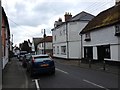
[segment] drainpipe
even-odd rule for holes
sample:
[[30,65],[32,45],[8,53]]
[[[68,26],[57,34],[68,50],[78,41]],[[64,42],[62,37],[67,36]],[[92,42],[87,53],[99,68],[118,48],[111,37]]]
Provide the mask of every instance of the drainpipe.
[[66,21],[66,36],[67,48],[67,59],[69,59],[69,50],[68,37],[68,26]]
[[2,11],[1,0],[0,0],[0,90],[2,89],[2,38],[1,34],[2,28],[1,27],[2,27],[1,23],[2,25]]
[[82,38],[82,34],[80,34],[81,38],[81,60],[83,57],[83,43]]

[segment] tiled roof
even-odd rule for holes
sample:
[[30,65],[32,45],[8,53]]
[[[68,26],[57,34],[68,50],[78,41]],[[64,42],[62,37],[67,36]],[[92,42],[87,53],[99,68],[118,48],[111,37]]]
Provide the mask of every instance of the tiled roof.
[[[83,11],[74,16],[69,20],[65,22],[63,22],[59,25],[56,27],[54,28],[58,28],[62,25],[68,22],[77,21],[89,21],[94,18],[94,15],[90,14],[86,12]],[[53,31],[55,29],[53,28],[51,31]]]
[[46,43],[47,42],[52,42],[52,36],[46,36],[46,38],[45,39],[43,38],[40,43],[44,42],[44,39]]
[[83,20],[83,21],[86,20],[88,21],[92,19],[93,17],[94,19],[94,16],[86,12],[82,11],[82,12],[78,14],[71,18],[73,19],[69,20],[70,21]]
[[109,26],[115,24],[119,22],[120,24],[120,4],[118,5],[116,5],[100,13],[87,24],[86,27],[79,33],[83,34],[90,31],[94,30],[98,30],[96,29],[104,27],[106,26]]
[[33,38],[33,42],[36,47],[39,43],[40,43],[43,38]]

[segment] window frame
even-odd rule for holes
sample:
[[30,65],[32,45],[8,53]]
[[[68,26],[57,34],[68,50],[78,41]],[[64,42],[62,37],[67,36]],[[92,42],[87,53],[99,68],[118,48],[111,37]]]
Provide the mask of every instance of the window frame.
[[85,36],[85,41],[91,41],[91,37],[90,33],[86,33]]
[[111,59],[111,54],[110,45],[105,45],[103,46],[104,48],[104,58],[109,59]]
[[61,53],[62,55],[66,55],[66,46],[61,46]]
[[118,25],[115,25],[115,36],[120,36],[120,24],[116,24]]
[[57,54],[59,54],[59,46],[57,46]]

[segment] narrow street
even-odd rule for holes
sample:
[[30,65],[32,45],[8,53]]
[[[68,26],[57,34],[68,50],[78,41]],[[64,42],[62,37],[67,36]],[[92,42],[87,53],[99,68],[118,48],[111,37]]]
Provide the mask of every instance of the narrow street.
[[[68,65],[62,64],[56,61],[55,59],[56,71],[55,75],[47,75],[47,74],[36,76],[33,78],[32,79],[27,71],[26,73],[26,68],[24,68],[21,66],[21,62],[14,58],[7,66],[4,72],[3,81],[3,88],[36,88],[36,85],[35,80],[37,80],[40,88],[97,88],[105,90],[112,90],[112,88],[118,88],[118,75],[116,74],[108,73],[95,70],[88,69],[82,68],[75,66]],[[10,64],[12,65],[9,65]]]
[[27,1],[19,0],[0,0],[0,7],[1,5],[0,14],[1,12],[0,18],[1,22],[0,27],[1,27],[0,32],[0,90],[13,89],[41,90],[52,89],[65,89],[72,90],[77,89],[79,90],[84,89],[88,89],[113,90],[120,90],[120,28],[120,0],[91,0],[62,0],[58,1],[54,0],[25,0]]
[[106,89],[111,88],[117,88],[118,86],[118,75],[102,72],[88,69],[86,69],[78,67],[66,65],[62,65],[62,64],[56,62],[56,71],[55,75],[51,76],[45,76],[39,77],[39,84],[41,87],[42,88],[102,88]]

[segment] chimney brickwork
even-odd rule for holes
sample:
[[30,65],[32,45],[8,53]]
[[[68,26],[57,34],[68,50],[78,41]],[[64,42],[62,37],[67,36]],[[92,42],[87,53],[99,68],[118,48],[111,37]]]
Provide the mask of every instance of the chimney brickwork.
[[65,22],[71,19],[72,17],[71,13],[67,13],[67,11],[64,16],[65,18]]

